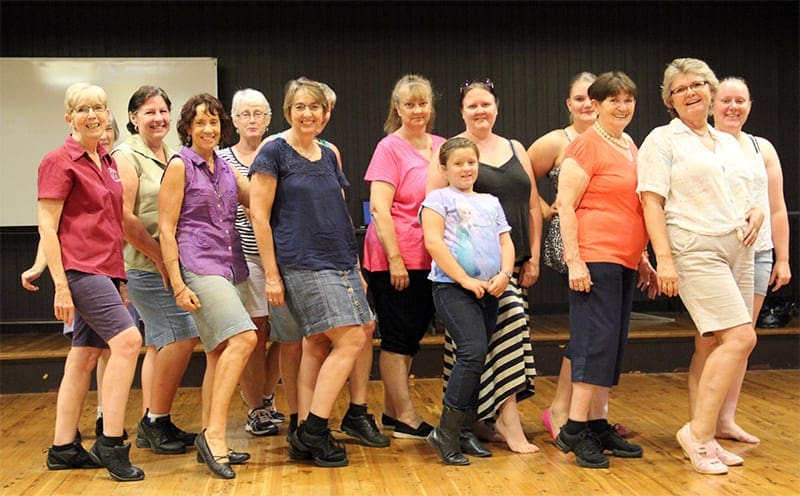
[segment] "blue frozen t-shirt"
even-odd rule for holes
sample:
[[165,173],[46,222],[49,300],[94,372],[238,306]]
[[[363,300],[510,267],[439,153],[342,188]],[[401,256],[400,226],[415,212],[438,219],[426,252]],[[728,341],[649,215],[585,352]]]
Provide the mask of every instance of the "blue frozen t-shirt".
[[[423,202],[421,208],[428,208],[443,216],[445,220],[444,241],[452,255],[468,275],[474,278],[487,281],[497,274],[502,268],[501,252],[499,240],[500,234],[511,230],[499,201],[495,196],[489,194],[465,193],[451,187],[447,187],[431,191]],[[436,282],[455,282],[440,269],[434,260],[428,279]]]

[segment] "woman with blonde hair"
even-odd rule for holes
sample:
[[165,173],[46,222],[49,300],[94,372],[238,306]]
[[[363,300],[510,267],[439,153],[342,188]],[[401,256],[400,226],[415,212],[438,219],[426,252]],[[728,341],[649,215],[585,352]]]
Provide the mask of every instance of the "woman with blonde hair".
[[409,394],[408,379],[413,358],[419,350],[419,343],[432,321],[434,310],[429,275],[431,258],[424,246],[422,229],[418,219],[420,205],[425,196],[425,184],[428,165],[435,151],[445,139],[430,133],[435,117],[433,89],[429,81],[420,75],[405,75],[397,81],[392,92],[384,130],[387,134],[377,145],[364,177],[370,186],[370,211],[372,219],[368,227],[364,243],[364,265],[366,277],[381,327],[380,371],[384,386],[385,409],[381,419],[383,427],[392,431],[393,437],[424,439],[432,429],[414,408]]

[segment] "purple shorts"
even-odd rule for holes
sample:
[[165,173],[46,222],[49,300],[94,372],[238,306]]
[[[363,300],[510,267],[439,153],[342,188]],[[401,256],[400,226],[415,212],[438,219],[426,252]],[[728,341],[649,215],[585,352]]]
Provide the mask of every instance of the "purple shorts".
[[118,282],[106,275],[90,274],[74,270],[67,270],[66,274],[75,309],[75,316],[71,333],[65,327],[65,334],[71,334],[73,346],[86,346],[98,348],[107,348],[107,342],[121,332],[135,326],[128,310],[124,305],[117,288]]

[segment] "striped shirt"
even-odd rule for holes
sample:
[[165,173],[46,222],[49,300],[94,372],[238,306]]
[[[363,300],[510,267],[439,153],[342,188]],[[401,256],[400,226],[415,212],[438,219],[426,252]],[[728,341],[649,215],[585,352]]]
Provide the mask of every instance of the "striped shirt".
[[[244,211],[241,203],[238,207],[236,216],[235,227],[240,236],[243,252],[247,255],[251,255],[258,256],[259,254],[257,245],[252,226]],[[244,165],[235,155],[232,147],[222,149],[218,150],[218,156],[222,158],[232,166],[238,169],[244,177],[248,177],[249,170],[249,166]]]

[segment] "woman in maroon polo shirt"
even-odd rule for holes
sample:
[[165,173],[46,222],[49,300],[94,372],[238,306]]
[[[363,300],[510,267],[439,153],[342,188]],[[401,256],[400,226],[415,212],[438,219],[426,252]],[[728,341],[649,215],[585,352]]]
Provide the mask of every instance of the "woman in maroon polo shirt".
[[[66,90],[64,118],[72,129],[64,144],[43,159],[38,172],[38,219],[42,250],[55,285],[54,311],[57,318],[74,327],[72,341],[58,395],[54,441],[48,452],[47,465],[50,470],[106,467],[112,477],[121,481],[142,480],[144,471],[131,465],[128,456],[131,445],[123,443],[123,425],[126,405],[141,344],[141,337],[119,295],[118,284],[124,280],[122,214],[122,187],[115,163],[100,142],[108,117],[106,92],[101,88],[87,83],[75,83]],[[102,433],[88,454],[75,438],[79,418],[93,369],[104,347],[111,350],[103,380],[104,424]]]

